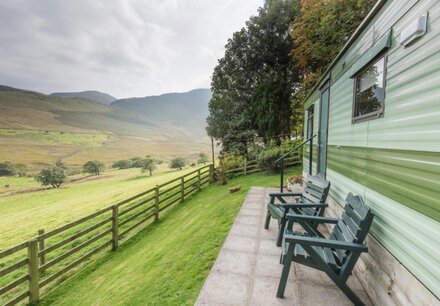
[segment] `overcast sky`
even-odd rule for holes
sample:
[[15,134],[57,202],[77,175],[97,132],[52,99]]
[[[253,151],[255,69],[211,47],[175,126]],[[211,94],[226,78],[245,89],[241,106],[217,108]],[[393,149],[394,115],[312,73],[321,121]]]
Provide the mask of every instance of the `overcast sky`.
[[111,94],[119,98],[150,95],[168,92],[179,92],[209,86],[211,73],[219,58],[224,54],[224,45],[233,32],[239,30],[250,16],[255,14],[258,7],[263,4],[263,0],[75,0],[68,1],[51,0],[0,0],[0,84],[43,92],[97,90]]

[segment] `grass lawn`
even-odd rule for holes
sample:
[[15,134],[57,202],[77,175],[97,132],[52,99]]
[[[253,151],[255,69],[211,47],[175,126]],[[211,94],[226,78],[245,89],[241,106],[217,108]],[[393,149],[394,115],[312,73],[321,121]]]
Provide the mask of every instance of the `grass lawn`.
[[[40,305],[192,305],[196,298],[242,203],[251,186],[278,186],[279,176],[258,173],[233,179],[225,186],[212,185],[169,210],[160,221],[149,226],[139,234],[130,240],[116,252],[108,253],[43,297]],[[228,187],[241,185],[241,191],[233,194],[228,194]],[[289,172],[296,174],[301,173],[301,168],[295,168]]]
[[[34,237],[39,229],[51,230],[64,224],[78,219],[89,214],[153,187],[157,184],[162,183],[195,170],[197,168],[190,168],[179,171],[166,169],[164,164],[162,171],[150,177],[145,173],[141,173],[140,169],[114,170],[109,170],[98,176],[73,176],[70,183],[59,189],[40,190],[40,186],[31,178],[16,178],[4,177],[0,178],[0,251]],[[4,184],[11,184],[10,188],[5,189]]]

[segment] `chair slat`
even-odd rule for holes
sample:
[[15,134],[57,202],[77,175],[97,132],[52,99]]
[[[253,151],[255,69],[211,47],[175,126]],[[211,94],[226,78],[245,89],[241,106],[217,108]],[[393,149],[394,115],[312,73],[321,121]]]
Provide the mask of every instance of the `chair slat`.
[[344,221],[347,226],[353,235],[356,236],[358,232],[360,229],[360,227],[356,224],[354,220],[347,215],[346,212],[343,212],[342,217],[341,217]]
[[367,214],[369,211],[368,207],[365,205],[364,204],[362,200],[359,196],[355,196],[351,193],[349,193],[347,197],[347,204],[349,204],[358,215],[364,220],[367,215]]
[[346,214],[355,222],[358,227],[360,227],[363,220],[359,214],[355,211],[353,209],[350,205],[346,204],[345,211]]

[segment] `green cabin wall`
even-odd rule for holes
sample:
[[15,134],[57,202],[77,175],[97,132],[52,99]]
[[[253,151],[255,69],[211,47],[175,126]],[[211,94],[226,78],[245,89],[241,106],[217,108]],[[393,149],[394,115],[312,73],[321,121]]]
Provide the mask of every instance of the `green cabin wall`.
[[[332,184],[330,195],[341,203],[349,191],[360,193],[376,215],[370,233],[436,296],[440,297],[440,115],[440,6],[435,0],[405,1],[396,0],[387,2],[341,58],[331,69],[331,76],[327,178]],[[382,118],[352,124],[353,83],[351,67],[378,41],[391,30],[391,47],[388,51],[385,96],[385,112]],[[400,33],[406,25],[428,10],[428,32],[420,39],[405,49],[399,43]],[[319,91],[315,90],[305,102],[305,115],[310,105],[315,105],[315,133],[319,124]],[[304,172],[308,173],[308,150],[304,150]],[[316,162],[312,171],[316,174]]]

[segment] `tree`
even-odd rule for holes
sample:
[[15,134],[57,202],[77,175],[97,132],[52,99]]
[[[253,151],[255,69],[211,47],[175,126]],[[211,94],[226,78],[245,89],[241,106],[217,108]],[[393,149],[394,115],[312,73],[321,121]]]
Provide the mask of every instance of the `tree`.
[[185,167],[187,162],[185,158],[181,157],[177,157],[173,159],[172,159],[170,164],[170,168],[175,169],[183,170],[181,169],[184,167]]
[[143,159],[142,172],[147,171],[149,171],[150,176],[151,176],[153,172],[156,168],[155,162],[154,159],[150,158],[146,157],[148,158]]
[[283,138],[282,134],[289,134],[292,114],[290,100],[299,87],[300,77],[296,68],[295,58],[290,55],[294,45],[289,33],[291,24],[299,13],[299,4],[297,0],[266,0],[263,7],[259,8],[257,16],[251,17],[244,28],[234,33],[232,38],[227,43],[224,57],[220,59],[213,72],[211,87],[213,93],[209,105],[210,114],[207,120],[208,125],[207,129],[208,135],[221,142],[224,151],[233,152],[246,155],[249,147],[253,143],[256,136],[276,138]]
[[120,160],[112,164],[112,168],[123,169],[133,168],[133,164],[132,160]]
[[198,164],[202,164],[202,162],[205,166],[206,164],[209,160],[208,155],[205,153],[200,153],[199,155]]
[[35,178],[36,181],[40,183],[44,186],[50,185],[54,188],[58,188],[64,183],[67,181],[67,176],[63,168],[57,167],[53,167],[51,168],[44,169],[39,172],[39,173]]
[[298,65],[304,79],[304,84],[309,88],[316,83],[318,79],[338,53],[356,28],[376,2],[376,0],[301,0],[301,16],[293,24],[292,36],[295,46],[293,53],[294,58],[298,61]]
[[83,172],[88,173],[94,175],[100,175],[101,172],[105,169],[105,165],[101,162],[96,160],[91,160],[93,161],[89,161],[83,165]]

